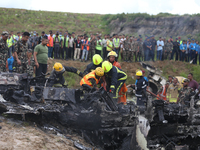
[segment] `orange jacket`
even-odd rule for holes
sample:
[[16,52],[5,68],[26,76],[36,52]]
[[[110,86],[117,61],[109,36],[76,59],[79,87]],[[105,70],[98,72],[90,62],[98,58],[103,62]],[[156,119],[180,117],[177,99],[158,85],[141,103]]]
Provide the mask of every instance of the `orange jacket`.
[[119,68],[120,70],[121,68],[121,66],[120,65],[116,60],[113,64],[113,66],[115,66]]
[[91,72],[84,76],[80,82],[81,87],[83,84],[86,84],[90,86],[91,87],[93,87],[92,83],[89,81],[89,79],[94,78],[96,80],[96,84],[100,83],[99,82],[98,78],[97,80],[95,74],[95,70]]
[[[166,89],[164,85],[163,88],[161,92],[157,94],[157,96],[164,100],[166,100]],[[159,99],[158,97],[157,99]]]
[[53,37],[49,36],[48,38],[49,42],[47,45],[49,47],[53,47]]

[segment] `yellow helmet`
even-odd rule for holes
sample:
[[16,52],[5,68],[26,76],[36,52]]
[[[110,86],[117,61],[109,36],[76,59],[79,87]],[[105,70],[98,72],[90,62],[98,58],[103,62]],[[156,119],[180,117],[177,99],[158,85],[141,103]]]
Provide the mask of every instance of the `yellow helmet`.
[[142,76],[142,74],[143,76],[142,71],[137,71],[136,74],[136,76]]
[[97,67],[95,70],[95,74],[100,77],[102,77],[104,75],[104,71],[101,67]]
[[112,64],[108,61],[104,61],[102,64],[102,68],[106,74],[108,72],[112,69]]
[[189,82],[189,79],[185,78],[184,78],[181,83],[183,84],[185,82]]
[[118,57],[117,53],[114,51],[112,51],[108,53],[107,57],[112,56]]
[[92,59],[94,64],[94,65],[98,65],[103,61],[102,57],[98,54],[95,54]]
[[56,62],[54,65],[54,67],[53,67],[55,71],[59,72],[63,70],[63,65],[60,63]]

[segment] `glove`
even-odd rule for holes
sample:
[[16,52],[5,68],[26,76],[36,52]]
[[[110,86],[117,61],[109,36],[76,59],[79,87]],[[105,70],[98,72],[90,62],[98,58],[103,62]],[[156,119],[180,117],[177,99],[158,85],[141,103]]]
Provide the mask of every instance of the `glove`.
[[83,73],[81,71],[79,74],[80,77],[83,77]]

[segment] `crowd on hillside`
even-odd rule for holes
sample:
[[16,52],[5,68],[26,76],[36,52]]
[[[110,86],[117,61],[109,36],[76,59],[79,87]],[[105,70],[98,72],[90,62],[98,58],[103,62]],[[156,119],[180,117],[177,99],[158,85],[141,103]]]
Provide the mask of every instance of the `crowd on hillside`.
[[[197,58],[200,59],[199,55],[200,51],[199,42],[193,39],[181,40],[181,37],[175,38],[174,40],[171,36],[169,39],[161,38],[161,37],[156,41],[153,35],[149,37],[145,36],[144,42],[141,35],[137,36],[139,37],[120,35],[116,34],[110,35],[104,35],[102,38],[101,35],[95,34],[97,35],[92,34],[88,37],[87,35],[76,35],[73,31],[70,35],[67,30],[65,33],[59,32],[55,32],[49,31],[48,35],[42,32],[40,36],[35,31],[33,34],[28,40],[28,47],[34,51],[35,46],[41,43],[42,36],[48,38],[49,42],[47,45],[48,47],[48,55],[49,59],[57,58],[55,59],[75,60],[88,61],[95,54],[100,54],[105,59],[106,59],[108,52],[114,50],[117,54],[121,56],[121,60],[127,62],[148,61],[152,60],[153,62],[156,54],[156,60],[173,60],[186,61],[188,62],[192,60],[193,64],[197,64]],[[13,46],[16,41],[21,38],[19,31],[16,36],[11,32],[7,41],[9,49],[9,57],[14,48]]]

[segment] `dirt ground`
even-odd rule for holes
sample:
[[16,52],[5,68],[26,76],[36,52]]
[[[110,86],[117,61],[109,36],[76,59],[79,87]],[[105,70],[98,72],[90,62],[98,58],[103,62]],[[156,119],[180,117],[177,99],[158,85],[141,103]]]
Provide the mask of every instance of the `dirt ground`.
[[85,142],[82,138],[76,135],[65,135],[70,137],[73,141],[66,138],[62,135],[61,134],[49,133],[50,131],[45,132],[39,128],[35,125],[30,125],[26,122],[21,121],[12,119],[5,118],[1,116],[0,119],[0,120],[4,122],[1,122],[0,125],[3,129],[0,129],[0,150],[77,150],[77,148],[75,147],[73,142],[76,141],[79,143],[84,145],[84,146],[92,148],[92,146],[91,146]]

